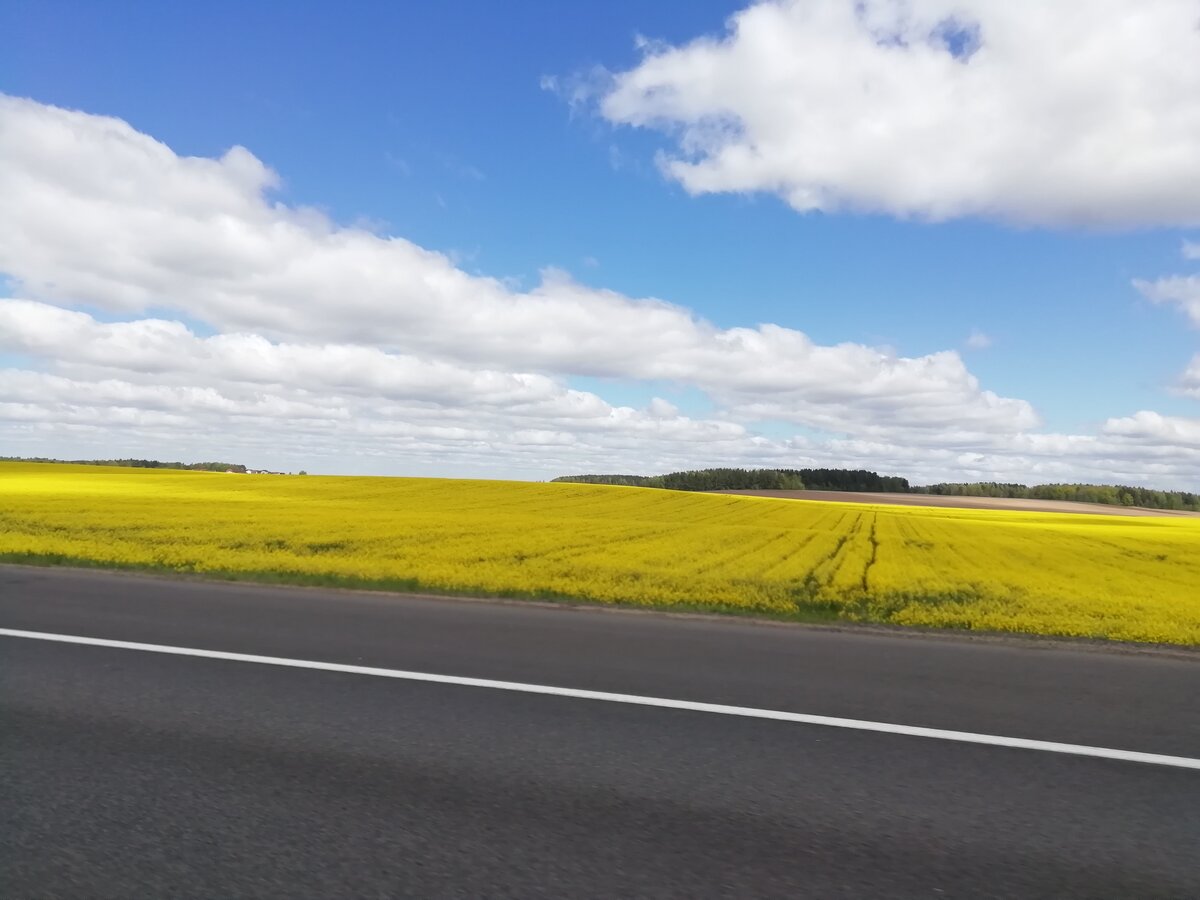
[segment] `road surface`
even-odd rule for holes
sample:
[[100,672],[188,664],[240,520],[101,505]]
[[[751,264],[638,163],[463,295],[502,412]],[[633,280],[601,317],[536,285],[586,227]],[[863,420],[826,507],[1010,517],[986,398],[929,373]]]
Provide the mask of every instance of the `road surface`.
[[[0,567],[0,895],[15,897],[940,897],[1200,897],[1200,769],[859,729],[523,691],[531,685],[1027,739],[1196,760],[1200,755],[1200,660],[1178,655],[827,630],[585,610],[180,581],[64,570]],[[13,636],[16,631],[270,657],[257,662]],[[412,680],[406,673],[504,681],[516,689]],[[402,671],[399,676],[296,667],[308,663]]]

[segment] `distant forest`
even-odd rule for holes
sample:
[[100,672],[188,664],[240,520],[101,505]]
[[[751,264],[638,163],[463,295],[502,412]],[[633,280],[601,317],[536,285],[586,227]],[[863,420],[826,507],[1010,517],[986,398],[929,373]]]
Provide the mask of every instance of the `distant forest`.
[[555,482],[583,483],[634,486],[696,491],[735,490],[811,490],[904,493],[1070,501],[1174,510],[1200,511],[1200,494],[1192,492],[1166,491],[1120,485],[1052,484],[1029,486],[1020,484],[988,482],[968,483],[942,483],[925,486],[913,486],[905,477],[881,476],[872,471],[837,469],[758,469],[714,468],[679,472],[655,476],[621,475],[580,475],[555,478]]
[[84,460],[63,460],[44,458],[0,457],[0,461],[13,462],[27,462],[103,466],[200,471],[246,473],[247,469],[244,465],[219,462],[205,462],[188,464],[180,462],[164,462],[156,460],[132,459]]
[[1021,484],[985,483],[942,483],[914,489],[914,492],[945,495],[1072,501],[1162,509],[1200,511],[1200,494],[1192,492],[1163,491],[1123,485],[1055,484],[1027,486]]
[[676,472],[658,476],[616,475],[587,475],[558,477],[552,481],[634,486],[697,491],[730,490],[822,490],[888,492],[909,492],[911,488],[906,478],[881,476],[874,472],[863,470],[825,469],[759,469],[715,468],[710,469]]

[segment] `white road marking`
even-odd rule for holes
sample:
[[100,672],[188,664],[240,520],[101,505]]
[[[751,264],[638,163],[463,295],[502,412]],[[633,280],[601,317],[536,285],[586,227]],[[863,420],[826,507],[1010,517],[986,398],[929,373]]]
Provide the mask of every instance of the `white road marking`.
[[211,650],[0,628],[0,636],[7,637],[248,663],[526,693],[813,725],[1054,753],[1200,770],[1200,759],[1090,746],[975,733],[756,708],[477,678]]

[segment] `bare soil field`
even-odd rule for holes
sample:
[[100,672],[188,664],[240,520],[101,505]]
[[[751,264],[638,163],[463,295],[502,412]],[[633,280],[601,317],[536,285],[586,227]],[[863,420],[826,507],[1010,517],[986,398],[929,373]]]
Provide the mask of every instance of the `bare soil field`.
[[1200,512],[1154,509],[1068,501],[918,494],[823,491],[721,490],[712,493],[808,500],[860,503],[971,509],[1008,510],[1153,517],[1200,517]]

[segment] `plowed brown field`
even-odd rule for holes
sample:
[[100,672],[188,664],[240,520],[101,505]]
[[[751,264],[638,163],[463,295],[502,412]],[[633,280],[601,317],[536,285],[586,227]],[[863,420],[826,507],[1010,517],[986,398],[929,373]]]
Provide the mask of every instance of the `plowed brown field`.
[[1031,511],[1128,516],[1168,516],[1200,517],[1200,513],[1185,511],[1154,509],[1068,501],[917,494],[823,491],[722,490],[715,493],[777,498],[822,501],[970,509]]

